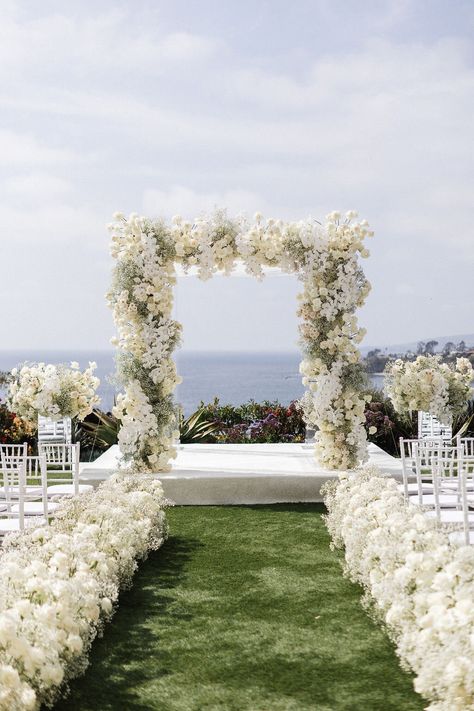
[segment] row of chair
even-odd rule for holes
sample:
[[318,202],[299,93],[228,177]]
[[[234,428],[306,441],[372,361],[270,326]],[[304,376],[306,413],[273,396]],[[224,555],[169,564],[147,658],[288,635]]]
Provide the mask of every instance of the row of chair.
[[47,524],[59,505],[61,498],[73,496],[91,490],[92,486],[79,483],[80,444],[39,443],[37,456],[29,456],[26,442],[20,445],[0,444],[0,537],[11,532],[22,531],[27,527]]
[[436,518],[440,523],[461,530],[449,532],[450,539],[455,543],[474,543],[474,438],[462,438],[458,436],[454,442],[440,439],[400,439],[403,482],[399,487],[409,505],[420,507],[428,518]]

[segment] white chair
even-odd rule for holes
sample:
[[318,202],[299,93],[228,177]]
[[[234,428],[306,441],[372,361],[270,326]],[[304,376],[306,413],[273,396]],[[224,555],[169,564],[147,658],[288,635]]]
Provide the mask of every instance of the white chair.
[[72,437],[72,422],[70,418],[64,418],[59,420],[55,420],[42,416],[38,416],[38,443],[59,443],[70,444]]
[[[422,441],[413,444],[413,451],[415,462],[415,471],[417,487],[417,493],[408,495],[408,502],[417,506],[430,507],[435,510],[437,506],[456,509],[460,507],[460,493],[455,464],[458,451],[456,447],[450,447],[440,441],[428,444]],[[436,485],[440,478],[444,480],[436,491]]]
[[80,444],[64,444],[40,443],[38,447],[40,454],[45,455],[48,481],[47,492],[48,496],[73,496],[93,490],[93,485],[79,484]]
[[439,439],[452,440],[452,426],[450,425],[441,423],[440,420],[428,412],[418,411],[418,439]]
[[[400,437],[399,441],[402,470],[402,476],[403,484],[398,485],[398,490],[403,492],[407,501],[410,494],[418,493],[419,487],[416,478],[415,451],[415,447],[420,440],[416,439],[405,439]],[[433,492],[433,486],[431,481],[422,482],[422,489],[426,492]]]
[[430,473],[426,476],[423,475],[423,465],[420,470],[421,476],[417,478],[416,455],[423,455],[423,464],[429,468],[431,459],[441,447],[447,447],[449,443],[439,439],[428,440],[410,439],[399,438],[399,442],[402,468],[402,477],[403,483],[398,486],[398,490],[404,493],[406,500],[410,495],[419,494],[421,485],[421,493],[434,493],[432,478]]
[[[47,522],[50,511],[46,491],[46,465],[44,457],[29,457],[9,455],[2,451],[1,456],[2,502],[2,510],[0,514],[0,536],[13,532],[23,531],[27,527],[43,525]],[[41,501],[32,501],[31,496],[37,498],[37,494],[28,493],[27,486],[27,480],[30,473],[35,478],[41,478]]]
[[[27,488],[29,482],[34,482],[33,486],[38,485],[41,489],[40,501],[32,490],[25,489],[24,503],[23,508],[25,516],[43,516],[47,517],[52,515],[58,507],[58,503],[49,501],[47,491],[47,469],[45,455],[29,456],[25,459],[26,466],[26,476]],[[11,508],[13,513],[19,512],[19,503],[15,503]]]
[[474,533],[472,520],[474,515],[474,495],[469,492],[474,482],[474,460],[469,458],[459,458],[459,476],[460,482],[461,502],[462,524],[463,526],[462,531],[454,531],[449,534],[450,541],[458,545],[468,544],[474,544]]
[[474,437],[468,437],[464,438],[457,434],[456,439],[457,448],[458,447],[462,453],[463,458],[474,459]]
[[[3,457],[4,455],[9,461],[12,457],[15,458],[22,457],[27,459],[28,453],[28,445],[26,442],[22,444],[0,444],[0,466],[2,465]],[[40,497],[42,493],[41,483],[40,481],[26,484],[25,493],[32,496]],[[9,496],[18,498],[19,488],[12,485],[9,490]],[[4,487],[0,487],[0,499],[4,498],[5,494]]]
[[[425,511],[425,515],[429,518],[436,518],[441,524],[462,524],[470,528],[474,527],[474,511],[469,511],[469,499],[474,498],[468,490],[468,480],[465,460],[461,457],[450,458],[448,465],[443,457],[433,459],[431,465],[434,488],[434,510]],[[451,499],[446,506],[446,494],[450,497],[455,495],[456,507],[453,509]],[[471,474],[470,490],[472,491],[472,472]]]

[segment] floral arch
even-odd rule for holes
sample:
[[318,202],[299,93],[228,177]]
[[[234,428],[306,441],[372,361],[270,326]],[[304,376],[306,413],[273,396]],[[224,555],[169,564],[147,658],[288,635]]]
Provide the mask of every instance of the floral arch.
[[298,309],[303,357],[300,369],[307,390],[301,401],[307,424],[317,429],[316,456],[321,465],[330,469],[351,468],[366,458],[366,438],[364,426],[364,380],[357,345],[365,333],[357,324],[355,312],[364,302],[371,288],[359,263],[359,257],[368,257],[363,239],[373,235],[366,220],[358,221],[354,210],[342,215],[337,212],[330,213],[323,224],[310,219],[296,222],[266,219],[257,213],[252,222],[242,218],[231,219],[223,211],[189,221],[176,216],[169,225],[163,220],[153,220],[133,214],[127,217],[117,212],[110,227],[112,256],[116,260],[108,302],[113,310],[118,336],[113,341],[118,348],[117,371],[125,392],[118,396],[115,413],[122,422],[118,443],[124,456],[139,471],[167,471],[176,452],[173,442],[176,438],[177,420],[172,391],[180,381],[172,356],[181,339],[181,325],[172,319],[173,289],[176,282],[176,264],[187,270],[194,267],[202,280],[218,272],[230,275],[239,260],[251,276],[264,277],[264,267],[277,267],[289,274],[296,274],[302,283]]

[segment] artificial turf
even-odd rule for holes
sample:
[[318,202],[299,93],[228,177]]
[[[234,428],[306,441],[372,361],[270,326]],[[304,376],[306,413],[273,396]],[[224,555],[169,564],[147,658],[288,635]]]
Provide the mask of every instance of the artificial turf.
[[329,549],[329,538],[321,518],[323,506],[316,504],[241,507],[177,507],[169,511],[170,537],[164,546],[139,567],[132,589],[122,594],[118,611],[102,637],[94,643],[89,670],[71,685],[71,696],[55,706],[55,711],[145,711],[150,709],[164,711],[420,711],[425,707],[420,697],[413,692],[411,677],[400,669],[394,650],[383,631],[372,622],[360,606],[360,589],[342,577],[339,557]]

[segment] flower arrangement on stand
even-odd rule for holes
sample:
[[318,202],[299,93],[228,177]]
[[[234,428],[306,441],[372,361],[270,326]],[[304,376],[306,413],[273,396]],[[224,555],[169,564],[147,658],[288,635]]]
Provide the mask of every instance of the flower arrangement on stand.
[[415,690],[430,701],[428,711],[468,711],[474,707],[474,547],[453,545],[436,520],[427,518],[420,509],[406,503],[394,479],[384,476],[374,467],[367,466],[350,475],[342,474],[337,481],[326,483],[324,493],[327,510],[326,524],[332,539],[333,546],[344,550],[344,567],[346,575],[365,589],[364,602],[384,625],[393,641],[403,666],[410,668],[415,673]]
[[137,561],[161,546],[167,535],[165,512],[166,503],[160,482],[151,476],[136,476],[117,473],[96,490],[62,502],[50,526],[44,526],[9,537],[3,546],[0,560],[0,711],[36,711],[44,704],[50,707],[66,687],[68,681],[85,671],[90,646],[105,622],[111,617],[120,589],[129,584],[137,566]]
[[470,361],[465,358],[457,358],[456,363],[452,366],[442,362],[440,356],[427,355],[419,356],[413,361],[396,360],[387,364],[385,371],[384,390],[392,402],[395,410],[400,413],[412,412],[417,410],[428,412],[438,418],[441,423],[451,424],[454,416],[461,412],[469,398],[471,391],[471,384],[474,378],[474,372]]
[[323,466],[333,469],[351,468],[366,459],[366,436],[364,426],[364,380],[357,346],[365,333],[357,324],[355,312],[364,302],[370,288],[358,260],[369,255],[363,241],[372,234],[366,220],[357,221],[357,213],[350,211],[344,217],[336,211],[328,215],[324,224],[309,219],[297,222],[283,222],[256,214],[252,222],[242,219],[231,219],[222,211],[187,222],[177,215],[169,226],[162,220],[152,220],[133,214],[127,217],[118,212],[111,227],[111,254],[116,261],[108,302],[113,311],[118,334],[114,342],[118,349],[118,375],[126,391],[119,395],[114,413],[121,421],[119,444],[124,457],[139,471],[167,471],[170,460],[176,453],[173,443],[176,438],[177,418],[173,400],[173,390],[180,381],[172,356],[181,339],[181,325],[171,318],[177,263],[185,269],[195,268],[200,279],[209,279],[217,270],[230,275],[237,262],[243,262],[247,273],[262,279],[265,267],[277,267],[296,276],[304,283],[298,312],[303,321],[300,328],[304,359],[300,369],[308,389],[302,403],[306,424],[318,430],[316,455]]
[[80,371],[78,363],[72,362],[70,367],[63,365],[55,365],[42,363],[34,364],[26,364],[21,367],[12,370],[9,382],[9,394],[7,404],[13,412],[31,422],[35,422],[40,415],[55,420],[65,418],[75,418],[82,419],[92,412],[94,406],[101,402],[96,392],[101,381],[93,374],[97,366],[93,361],[84,371]]

